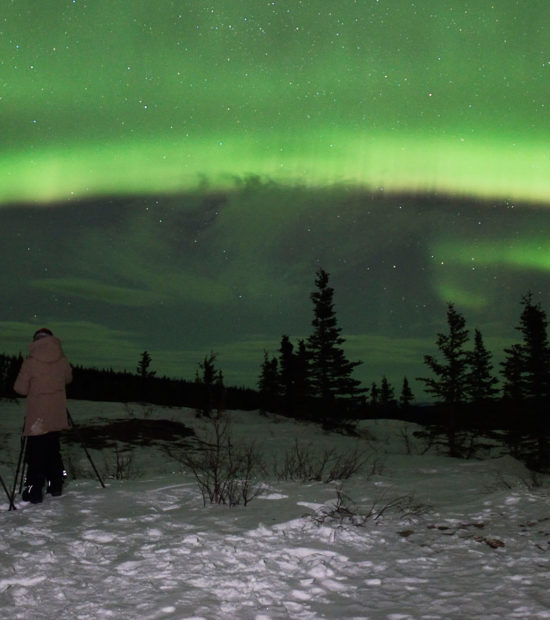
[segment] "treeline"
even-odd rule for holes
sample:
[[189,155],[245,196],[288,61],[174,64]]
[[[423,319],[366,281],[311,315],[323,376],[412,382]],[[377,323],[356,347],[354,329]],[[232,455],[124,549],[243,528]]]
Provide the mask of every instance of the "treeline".
[[[73,366],[73,381],[67,387],[68,398],[79,400],[124,402],[145,402],[165,406],[184,406],[202,410],[210,396],[209,387],[204,384],[198,375],[193,381],[163,377],[157,377],[154,371],[149,370],[149,363],[143,371],[143,360],[151,359],[146,350],[142,355],[135,373],[105,369],[88,368],[79,365]],[[250,410],[257,409],[259,405],[257,392],[248,388],[223,386],[223,401],[226,408]],[[15,356],[0,354],[0,397],[11,398],[16,396],[13,390],[13,385],[23,359],[21,355]]]
[[0,354],[0,397],[8,398],[14,396],[13,386],[16,379],[23,360],[23,358],[21,354],[17,356],[11,356],[3,354]]
[[258,382],[261,409],[300,418],[315,420],[331,427],[342,426],[352,418],[387,417],[412,421],[428,426],[433,440],[444,445],[450,455],[462,457],[475,455],[483,445],[504,445],[511,454],[523,460],[533,469],[550,470],[550,347],[548,342],[546,313],[529,292],[521,299],[522,310],[517,330],[520,336],[518,342],[505,350],[505,358],[497,371],[492,363],[493,354],[486,348],[480,329],[473,330],[473,343],[463,315],[449,302],[447,309],[448,332],[436,334],[437,355],[424,355],[424,362],[431,376],[417,377],[433,400],[432,406],[417,406],[406,376],[397,395],[385,376],[379,385],[372,383],[369,390],[352,377],[353,369],[362,362],[350,362],[343,353],[341,330],[338,326],[333,303],[334,290],[328,284],[328,274],[319,269],[315,283],[317,288],[310,296],[314,307],[311,336],[293,344],[288,335],[283,335],[276,356],[265,351]]
[[[521,300],[522,309],[517,328],[519,341],[505,350],[504,362],[495,370],[492,353],[486,348],[481,330],[475,328],[472,341],[464,317],[451,302],[447,307],[447,331],[436,335],[436,353],[424,355],[424,360],[429,376],[417,377],[434,401],[432,406],[414,405],[414,396],[405,376],[398,395],[384,375],[379,386],[373,382],[368,389],[352,376],[360,361],[348,361],[343,349],[344,341],[334,307],[334,289],[330,286],[328,273],[319,268],[316,275],[315,290],[309,295],[313,305],[312,330],[310,336],[293,343],[288,335],[282,335],[276,356],[265,351],[261,364],[257,390],[225,386],[222,371],[215,366],[216,355],[212,353],[199,362],[194,380],[157,377],[151,366],[151,356],[144,350],[134,373],[75,366],[73,383],[68,387],[68,397],[75,399],[128,402],[139,401],[168,406],[188,406],[207,416],[214,410],[239,409],[277,412],[291,417],[316,421],[327,427],[344,427],[349,420],[372,417],[389,417],[417,422],[430,427],[430,432],[445,439],[451,456],[473,455],[477,437],[504,437],[510,452],[536,469],[550,469],[550,415],[550,348],[547,332],[547,314],[529,292]],[[13,386],[23,357],[0,355],[0,397],[14,397]]]

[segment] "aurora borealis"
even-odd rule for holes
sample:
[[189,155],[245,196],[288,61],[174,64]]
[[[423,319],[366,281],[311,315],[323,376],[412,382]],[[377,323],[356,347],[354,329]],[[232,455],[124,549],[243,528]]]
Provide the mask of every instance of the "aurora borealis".
[[443,328],[446,301],[454,301],[471,328],[479,327],[497,357],[514,336],[521,296],[529,287],[544,306],[548,303],[550,170],[550,5],[544,0],[461,1],[421,0],[268,0],[169,1],[121,0],[62,0],[57,4],[10,1],[0,17],[0,235],[3,251],[0,351],[22,351],[34,326],[50,325],[62,338],[73,362],[133,370],[141,350],[149,350],[158,373],[191,377],[198,361],[213,349],[229,382],[254,386],[264,349],[275,352],[283,332],[294,340],[308,335],[311,316],[309,297],[318,265],[329,272],[350,357],[365,361],[358,374],[368,384],[385,374],[395,382],[423,374],[422,355],[431,351],[436,331]]

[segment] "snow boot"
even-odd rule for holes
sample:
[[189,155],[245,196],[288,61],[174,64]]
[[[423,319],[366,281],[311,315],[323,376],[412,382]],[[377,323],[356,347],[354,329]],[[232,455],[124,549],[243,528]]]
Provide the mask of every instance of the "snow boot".
[[67,471],[63,468],[60,475],[57,474],[47,481],[46,493],[51,495],[53,497],[57,497],[62,495],[63,484],[67,476]]
[[51,495],[53,497],[57,497],[62,495],[62,481],[54,480],[56,481],[49,481],[47,486],[46,493]]
[[42,490],[39,486],[35,485],[26,485],[22,493],[22,500],[28,502],[35,504],[41,503],[43,501]]

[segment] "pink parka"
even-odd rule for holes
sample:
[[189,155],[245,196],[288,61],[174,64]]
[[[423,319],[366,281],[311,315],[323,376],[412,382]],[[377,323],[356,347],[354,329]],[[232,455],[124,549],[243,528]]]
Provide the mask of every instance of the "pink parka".
[[68,428],[65,385],[72,380],[72,371],[68,361],[63,352],[60,340],[53,336],[47,336],[32,342],[29,346],[29,357],[24,360],[14,386],[16,392],[27,397],[26,402],[26,415],[23,435],[28,436],[41,435],[49,432],[62,430]]

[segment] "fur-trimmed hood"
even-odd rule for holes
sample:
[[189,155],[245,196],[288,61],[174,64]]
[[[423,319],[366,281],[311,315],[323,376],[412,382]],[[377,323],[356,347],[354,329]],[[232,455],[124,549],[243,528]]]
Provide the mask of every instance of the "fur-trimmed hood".
[[64,355],[60,339],[53,336],[46,336],[30,343],[29,348],[29,353],[30,357],[45,363],[51,363],[60,360]]

